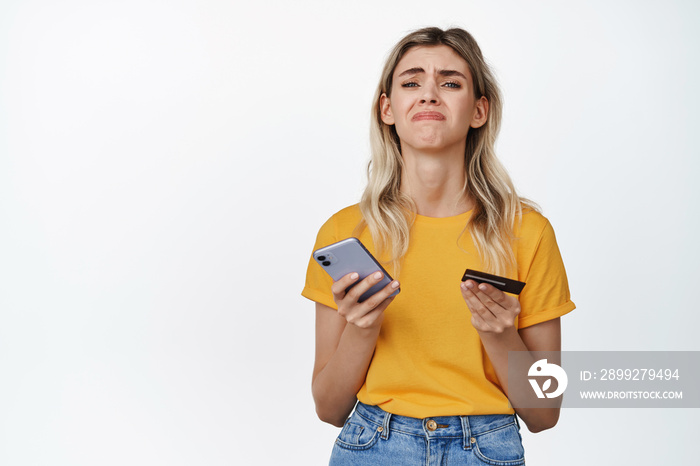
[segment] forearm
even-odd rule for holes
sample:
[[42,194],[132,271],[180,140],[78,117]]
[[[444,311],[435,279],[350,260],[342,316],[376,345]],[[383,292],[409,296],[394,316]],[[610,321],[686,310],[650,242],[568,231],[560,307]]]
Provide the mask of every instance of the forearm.
[[516,412],[525,423],[530,431],[537,432],[553,427],[558,420],[560,403],[556,400],[549,400],[549,406],[540,408],[530,408],[522,406],[532,406],[533,393],[524,373],[520,372],[523,376],[509,382],[509,374],[508,355],[509,351],[529,352],[531,361],[522,365],[528,367],[537,360],[535,356],[531,354],[515,327],[510,327],[500,334],[490,333],[480,334],[482,343],[493,365],[500,383]]
[[312,383],[312,392],[319,418],[324,421],[340,427],[349,415],[356,402],[356,395],[364,383],[368,368],[372,358],[379,332],[379,328],[363,329],[351,324],[347,324],[344,329],[335,351],[323,368],[315,376]]

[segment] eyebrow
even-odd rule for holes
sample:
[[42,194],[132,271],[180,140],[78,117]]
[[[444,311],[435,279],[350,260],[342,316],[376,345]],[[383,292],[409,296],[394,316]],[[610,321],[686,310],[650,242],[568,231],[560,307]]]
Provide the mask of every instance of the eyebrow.
[[[467,80],[467,77],[462,73],[458,71],[454,70],[438,70],[438,75],[445,77],[457,76]],[[425,73],[424,69],[420,67],[413,67],[402,72],[402,73],[397,76],[400,77],[408,75],[412,75],[421,73]]]

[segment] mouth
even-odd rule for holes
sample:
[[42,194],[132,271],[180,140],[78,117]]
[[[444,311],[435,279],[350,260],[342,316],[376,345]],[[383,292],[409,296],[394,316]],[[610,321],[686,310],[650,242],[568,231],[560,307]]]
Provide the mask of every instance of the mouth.
[[433,120],[438,121],[446,119],[444,115],[438,112],[429,111],[427,112],[420,112],[416,114],[412,117],[412,121],[416,121]]

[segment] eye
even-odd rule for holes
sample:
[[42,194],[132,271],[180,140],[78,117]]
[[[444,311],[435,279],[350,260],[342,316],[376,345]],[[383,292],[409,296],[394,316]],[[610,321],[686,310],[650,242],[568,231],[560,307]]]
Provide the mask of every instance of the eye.
[[462,87],[460,83],[453,81],[449,81],[442,84],[446,87],[455,89],[459,89]]
[[418,83],[412,81],[408,81],[410,82],[407,82],[400,85],[405,88],[412,87],[418,87]]

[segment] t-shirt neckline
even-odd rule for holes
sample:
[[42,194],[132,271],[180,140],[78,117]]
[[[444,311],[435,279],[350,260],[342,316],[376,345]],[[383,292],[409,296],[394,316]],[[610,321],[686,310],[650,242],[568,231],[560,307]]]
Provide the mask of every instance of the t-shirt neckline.
[[432,224],[450,224],[459,223],[465,225],[472,213],[473,209],[467,211],[453,216],[443,217],[431,217],[418,214],[415,214],[415,223]]

